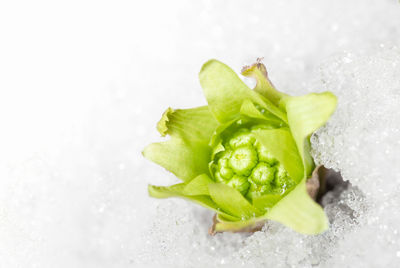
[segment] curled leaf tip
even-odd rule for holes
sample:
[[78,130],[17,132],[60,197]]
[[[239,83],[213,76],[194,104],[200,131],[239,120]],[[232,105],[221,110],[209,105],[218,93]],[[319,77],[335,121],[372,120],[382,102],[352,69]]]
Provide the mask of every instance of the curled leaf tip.
[[279,103],[281,98],[288,96],[281,92],[277,91],[272,83],[269,78],[267,70],[265,66],[262,62],[263,58],[257,58],[257,62],[249,66],[244,66],[241,72],[243,76],[250,77],[256,79],[256,85],[254,90],[259,93],[263,96],[268,99],[274,104],[279,107]]
[[259,70],[264,77],[264,78],[268,79],[268,74],[265,66],[262,62],[262,59],[264,58],[257,58],[257,62],[251,65],[247,65],[243,66],[242,71],[241,69],[241,74],[247,77],[251,77],[258,78],[253,76],[256,69]]
[[[259,57],[256,59],[256,63],[255,63],[251,65],[245,65],[242,67],[241,74],[244,75],[245,75],[244,73],[249,69],[254,68],[252,67],[263,68],[260,66],[256,66],[258,64],[262,65],[264,68],[266,73],[266,69],[263,63],[262,63],[264,59],[264,57]],[[267,72],[266,75],[267,77]]]
[[157,129],[158,131],[163,137],[166,136],[166,135],[168,131],[168,124],[170,113],[171,115],[174,111],[173,109],[169,107],[163,114],[162,117],[157,124]]

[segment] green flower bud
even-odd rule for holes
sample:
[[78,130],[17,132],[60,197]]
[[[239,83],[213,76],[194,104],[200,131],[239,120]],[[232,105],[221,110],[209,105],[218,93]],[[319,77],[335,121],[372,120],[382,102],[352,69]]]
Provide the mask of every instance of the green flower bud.
[[277,170],[276,177],[279,178],[283,178],[288,176],[288,173],[287,172],[281,164],[277,165]]
[[[286,170],[270,152],[267,148],[260,143],[255,136],[253,132],[262,129],[270,129],[270,126],[259,124],[254,126],[250,126],[251,131],[248,128],[230,129],[226,131],[224,144],[225,151],[218,153],[214,160],[213,169],[215,180],[228,185],[238,190],[244,196],[250,200],[255,196],[274,193],[283,194],[286,190],[294,185]],[[240,125],[246,125],[241,123]]]
[[279,165],[277,171],[275,179],[275,185],[278,190],[278,192],[282,194],[288,189],[292,188],[295,184],[295,183],[289,176],[287,172],[283,167],[282,165]]
[[248,192],[246,196],[247,199],[251,200],[255,197],[261,196],[265,194],[272,193],[273,191],[272,185],[271,184],[261,185],[254,183],[250,183],[250,186]]
[[273,165],[277,163],[278,162],[276,158],[263,146],[259,143],[256,143],[257,152],[258,152],[259,161],[261,161],[271,164],[269,165]]
[[247,129],[241,129],[233,136],[234,137],[230,139],[229,144],[232,148],[236,148],[242,146],[248,145],[252,145],[254,143],[255,139],[256,138],[252,135],[250,133]]
[[274,179],[276,171],[275,167],[272,167],[266,163],[262,162],[261,162],[257,164],[257,165],[253,170],[251,176],[252,181],[256,183],[257,184],[266,185],[271,184]]
[[219,171],[216,171],[214,175],[215,179],[217,182],[226,183],[226,181],[221,175]]
[[246,176],[250,175],[252,170],[257,163],[258,159],[257,153],[253,147],[249,146],[242,146],[233,151],[233,153],[229,160],[229,163],[232,168],[237,174]]
[[232,178],[227,184],[228,185],[238,190],[243,195],[245,195],[247,192],[250,185],[246,177],[235,175]]
[[231,179],[234,174],[233,170],[230,168],[229,163],[229,158],[224,157],[224,158],[219,159],[218,164],[219,172],[221,176],[225,179]]

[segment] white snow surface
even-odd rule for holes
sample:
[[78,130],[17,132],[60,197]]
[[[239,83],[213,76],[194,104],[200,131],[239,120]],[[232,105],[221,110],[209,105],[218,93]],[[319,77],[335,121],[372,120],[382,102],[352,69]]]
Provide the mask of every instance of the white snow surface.
[[[7,267],[278,267],[400,267],[400,2],[393,0],[217,1],[64,1],[36,1],[3,1],[0,7],[0,267]],[[257,57],[263,57],[271,78],[277,88],[295,95],[330,90],[339,97],[338,108],[329,123],[312,137],[313,154],[317,163],[337,169],[353,186],[342,192],[332,192],[324,198],[325,210],[331,222],[329,232],[315,236],[300,235],[277,223],[268,222],[262,231],[252,234],[218,234],[212,237],[207,234],[213,213],[180,199],[157,200],[148,197],[146,184],[167,185],[177,182],[173,175],[142,157],[141,151],[147,144],[162,140],[154,127],[166,107],[187,108],[206,104],[197,76],[202,64],[210,58],[217,58],[239,72],[243,65],[253,63]]]

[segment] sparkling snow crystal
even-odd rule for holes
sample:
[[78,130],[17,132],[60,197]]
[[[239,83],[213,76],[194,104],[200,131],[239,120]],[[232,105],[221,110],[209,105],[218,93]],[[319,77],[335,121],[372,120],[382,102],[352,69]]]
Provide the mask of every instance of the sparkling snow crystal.
[[[364,263],[376,267],[392,267],[400,263],[399,253],[400,247],[399,225],[400,221],[399,197],[400,181],[400,49],[383,49],[378,52],[361,57],[356,55],[348,54],[321,69],[321,83],[317,86],[322,89],[334,90],[339,98],[339,105],[336,113],[326,127],[315,133],[312,139],[313,151],[316,162],[340,171],[344,179],[357,186],[361,191],[348,195],[344,202],[353,210],[359,224],[347,236],[339,236],[339,244],[333,257],[328,263],[338,265],[345,265],[349,263]],[[347,225],[346,220],[343,225]]]

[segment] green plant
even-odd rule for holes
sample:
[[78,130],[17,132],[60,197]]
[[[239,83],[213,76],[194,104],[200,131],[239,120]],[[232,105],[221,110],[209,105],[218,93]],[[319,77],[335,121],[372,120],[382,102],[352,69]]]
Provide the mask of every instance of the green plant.
[[329,92],[308,94],[303,96],[290,96],[276,90],[268,78],[265,66],[259,62],[242,70],[244,76],[256,78],[257,83],[253,91],[227,66],[216,60],[211,60],[203,65],[199,77],[208,105],[192,109],[176,110],[168,108],[157,125],[158,130],[162,136],[170,135],[171,139],[165,142],[150,144],[143,152],[145,157],[164,167],[184,182],[170,186],[148,186],[150,196],[158,198],[179,197],[192,201],[216,212],[217,213],[213,232],[249,230],[267,220],[277,221],[305,234],[316,234],[328,229],[328,221],[322,208],[306,192],[306,182],[315,167],[310,151],[310,135],[324,124],[335,110],[337,101],[335,96]]

